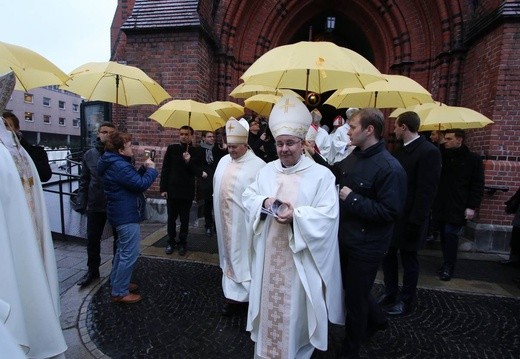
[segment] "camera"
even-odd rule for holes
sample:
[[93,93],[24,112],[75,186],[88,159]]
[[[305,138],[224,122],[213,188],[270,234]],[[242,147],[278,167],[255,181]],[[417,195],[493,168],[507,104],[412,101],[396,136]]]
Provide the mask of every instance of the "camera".
[[156,153],[156,151],[152,149],[153,150],[149,149],[146,149],[144,150],[145,158],[149,158],[153,161],[154,161]]

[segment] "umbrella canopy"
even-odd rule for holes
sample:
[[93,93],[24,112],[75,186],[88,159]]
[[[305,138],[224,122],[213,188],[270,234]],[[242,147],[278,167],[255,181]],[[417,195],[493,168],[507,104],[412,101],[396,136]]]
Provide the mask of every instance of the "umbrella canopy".
[[373,82],[367,85],[365,89],[351,88],[340,89],[334,92],[324,104],[328,104],[337,108],[348,108],[352,107],[363,108],[369,107],[382,108],[394,108],[407,107],[427,103],[433,103],[434,101],[429,92],[417,82],[405,76],[397,75],[383,75],[385,80]]
[[0,42],[0,73],[5,73],[9,71],[13,71],[17,79],[15,89],[18,90],[27,91],[34,88],[51,85],[60,85],[65,83],[70,78],[66,74],[55,65],[44,57],[33,51],[26,48],[10,44],[4,42]]
[[192,100],[172,100],[162,106],[149,117],[158,122],[164,127],[179,128],[185,125],[191,126],[194,130],[207,131],[214,131],[219,128],[225,126],[225,122],[218,113],[213,110],[208,104],[203,103]]
[[139,68],[110,61],[108,62],[93,62],[85,64],[77,68],[70,73],[71,79],[61,88],[68,91],[78,94],[84,97],[89,101],[94,100],[109,102],[126,106],[145,104],[158,104],[171,97],[162,87]]
[[244,114],[244,107],[240,105],[230,101],[216,101],[209,104],[210,108],[217,112],[223,120],[227,121],[231,117],[238,118]]
[[402,113],[408,111],[414,111],[419,115],[421,123],[419,131],[443,130],[455,128],[466,129],[482,128],[489,124],[494,123],[490,119],[478,112],[465,107],[449,106],[439,102],[431,103],[413,106],[403,109],[397,109],[390,114],[390,117],[397,117]]
[[235,98],[241,98],[245,99],[258,94],[272,94],[280,96],[285,95],[292,95],[303,101],[303,98],[299,94],[292,90],[288,89],[275,89],[277,88],[261,85],[252,85],[241,83],[232,91],[229,95]]
[[251,97],[245,100],[245,107],[254,111],[258,114],[267,117],[270,115],[273,106],[281,99],[282,95],[264,94],[258,94]]
[[336,45],[330,42],[304,42],[277,47],[269,51],[256,60],[241,77],[245,84],[252,85],[263,85],[278,88],[286,88],[310,91],[318,93],[349,87],[363,88],[369,83],[382,79],[381,73],[367,60],[356,52]]

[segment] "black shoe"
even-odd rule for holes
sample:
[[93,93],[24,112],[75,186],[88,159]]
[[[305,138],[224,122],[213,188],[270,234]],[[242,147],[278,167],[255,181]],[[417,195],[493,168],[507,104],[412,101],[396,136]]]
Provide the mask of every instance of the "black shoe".
[[383,294],[377,299],[377,305],[378,303],[381,307],[385,306],[392,305],[394,304],[396,300],[396,296],[395,295]]
[[165,249],[165,253],[168,255],[172,254],[174,251],[174,246],[170,245],[167,245]]
[[224,316],[230,316],[234,314],[236,309],[234,305],[233,304],[225,301],[221,309],[221,314]]
[[212,229],[210,228],[206,228],[206,231],[205,232],[207,237],[211,237],[212,235]]
[[452,271],[446,268],[444,269],[443,269],[439,275],[439,279],[443,281],[450,281],[452,277]]
[[179,250],[179,254],[180,256],[184,256],[186,253],[186,246],[184,245],[180,245]]
[[93,282],[94,280],[99,278],[100,277],[99,272],[96,273],[88,271],[87,272],[77,283],[77,285],[83,288],[87,286]]
[[381,323],[368,325],[367,328],[366,338],[365,338],[367,341],[371,339],[378,331],[383,331],[387,329],[388,327],[388,320],[385,320],[385,321]]
[[397,301],[391,308],[386,309],[386,313],[391,316],[402,316],[410,314],[412,310],[412,306],[405,303],[401,300]]

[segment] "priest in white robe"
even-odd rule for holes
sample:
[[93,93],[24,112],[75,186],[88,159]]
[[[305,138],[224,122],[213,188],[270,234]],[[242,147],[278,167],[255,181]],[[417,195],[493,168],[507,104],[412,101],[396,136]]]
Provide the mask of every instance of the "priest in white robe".
[[257,156],[248,146],[249,123],[244,119],[237,120],[233,118],[226,122],[226,133],[228,154],[219,161],[213,180],[215,216],[220,265],[223,272],[222,281],[222,287],[226,300],[222,309],[222,315],[230,315],[240,309],[240,303],[247,303],[249,299],[249,291],[251,279],[251,255],[252,231],[246,227],[246,213],[242,201],[242,195],[247,186],[253,182],[259,170],[265,166],[265,162]]
[[[0,282],[2,286],[0,293],[0,299],[9,304],[10,312],[4,327],[24,350],[28,358],[50,358],[62,354],[67,348],[60,325],[60,303],[56,261],[42,187],[36,168],[30,157],[20,144],[12,132],[7,130],[1,118],[0,123],[0,171],[0,243]],[[2,112],[14,86],[15,76],[11,73],[0,78],[0,112]]]
[[327,131],[321,127],[321,123],[322,115],[318,109],[314,109],[311,113],[312,120],[312,124],[315,128],[317,132],[315,140],[315,145],[319,148],[319,152],[321,156],[328,160],[330,156],[331,146],[330,137]]
[[350,137],[348,136],[348,132],[350,128],[348,121],[352,115],[360,109],[354,108],[349,108],[346,112],[346,120],[344,124],[336,129],[336,130],[331,136],[331,149],[329,159],[329,163],[332,165],[342,160],[352,153],[354,146],[351,145]]
[[247,327],[255,344],[255,358],[310,358],[315,348],[327,350],[328,321],[338,324],[344,323],[344,308],[337,235],[338,229],[339,200],[334,177],[330,171],[302,154],[303,141],[311,122],[311,116],[305,105],[294,96],[284,96],[273,108],[268,123],[275,138],[279,160],[269,163],[259,171],[255,181],[247,188],[243,195],[244,206],[249,215],[248,224],[253,230],[252,265],[252,278],[250,291]]

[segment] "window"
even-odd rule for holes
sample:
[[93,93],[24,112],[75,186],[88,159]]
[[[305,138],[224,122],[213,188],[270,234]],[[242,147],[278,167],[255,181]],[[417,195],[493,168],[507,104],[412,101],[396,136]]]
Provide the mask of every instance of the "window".
[[79,108],[79,105],[77,104],[72,104],[73,113],[74,112],[78,112]]
[[33,103],[33,95],[31,94],[25,93],[24,96],[24,102],[27,103]]
[[47,115],[44,115],[43,118],[43,123],[46,124],[51,124],[51,116]]
[[80,125],[80,118],[77,118],[73,119],[73,127],[79,127]]
[[33,122],[33,113],[31,112],[25,112],[24,117],[25,121],[32,122]]
[[66,125],[65,120],[65,118],[61,117],[60,117],[58,122],[60,126],[64,126]]
[[43,106],[48,107],[50,107],[51,103],[51,99],[47,97],[43,97]]
[[58,101],[58,105],[59,109],[65,109],[65,101]]

